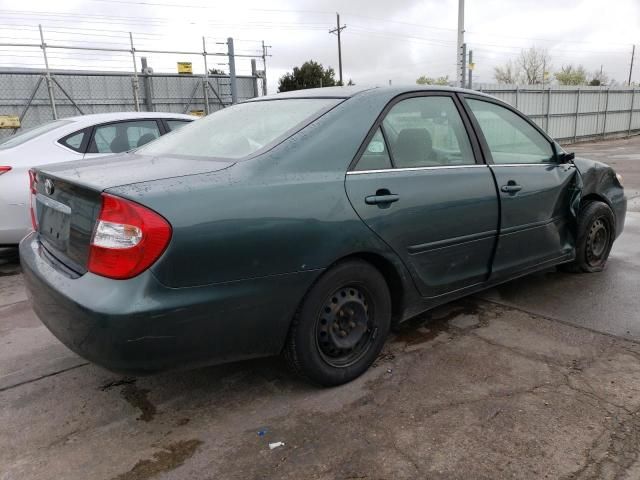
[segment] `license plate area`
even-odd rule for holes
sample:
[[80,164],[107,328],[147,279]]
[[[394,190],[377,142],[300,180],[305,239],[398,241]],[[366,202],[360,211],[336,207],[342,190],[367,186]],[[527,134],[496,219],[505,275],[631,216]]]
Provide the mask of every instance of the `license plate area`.
[[45,196],[39,193],[36,197],[36,205],[38,217],[38,228],[40,235],[46,242],[50,244],[57,250],[61,252],[66,252],[69,246],[71,211],[70,207]]

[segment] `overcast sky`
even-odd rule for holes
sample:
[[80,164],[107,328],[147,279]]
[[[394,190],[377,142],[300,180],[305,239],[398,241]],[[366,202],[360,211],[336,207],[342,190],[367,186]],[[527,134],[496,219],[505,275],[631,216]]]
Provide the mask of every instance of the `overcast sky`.
[[[43,23],[46,41],[51,44],[128,48],[128,32],[132,31],[137,49],[202,51],[202,36],[207,37],[207,51],[223,52],[227,46],[218,43],[230,36],[236,38],[236,52],[260,55],[260,39],[272,46],[267,63],[270,93],[276,91],[278,77],[310,58],[337,69],[337,38],[327,32],[336,24],[335,11],[340,12],[341,22],[347,26],[342,35],[344,77],[360,84],[414,83],[419,75],[455,77],[457,16],[458,0],[315,0],[272,0],[268,2],[249,0],[86,0],[30,1],[0,0],[0,42],[32,43],[39,40],[38,24]],[[516,57],[522,48],[533,46],[547,49],[552,59],[552,71],[567,63],[582,64],[589,72],[603,67],[608,76],[620,82],[627,81],[632,42],[640,43],[640,0],[616,0],[610,3],[599,0],[467,0],[465,19],[465,40],[474,54],[476,82],[492,83],[494,66]],[[131,57],[125,53],[103,53],[51,50],[51,67],[131,70]],[[0,50],[0,66],[42,66],[41,53],[37,48],[14,48],[2,46]],[[175,71],[177,61],[192,61],[195,73],[203,71],[202,55],[145,54],[156,71]],[[209,58],[209,66],[228,70],[225,57]],[[238,73],[250,73],[250,59],[238,58]],[[633,81],[640,82],[640,52],[637,52]]]

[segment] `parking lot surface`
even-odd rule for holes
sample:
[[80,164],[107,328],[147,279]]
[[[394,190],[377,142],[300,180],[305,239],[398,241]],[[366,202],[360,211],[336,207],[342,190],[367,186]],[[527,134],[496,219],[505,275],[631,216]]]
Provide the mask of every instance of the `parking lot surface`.
[[[576,275],[550,271],[533,275],[443,307],[414,320],[389,339],[374,368],[358,380],[336,389],[316,389],[293,378],[278,358],[138,378],[124,377],[89,364],[62,346],[37,319],[29,307],[14,252],[4,251],[0,260],[0,480],[45,479],[304,479],[490,479],[503,478],[640,479],[640,136],[629,139],[569,146],[579,155],[608,162],[624,175],[629,207],[625,232],[615,245],[605,273]],[[269,443],[284,442],[271,450]]]

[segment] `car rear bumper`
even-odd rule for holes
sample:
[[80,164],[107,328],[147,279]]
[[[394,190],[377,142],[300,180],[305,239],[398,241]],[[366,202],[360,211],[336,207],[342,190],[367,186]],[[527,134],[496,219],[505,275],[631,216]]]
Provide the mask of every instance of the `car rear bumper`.
[[304,272],[190,288],[169,288],[159,283],[149,270],[131,280],[112,280],[89,273],[73,279],[45,251],[33,232],[20,243],[20,256],[29,298],[35,312],[48,329],[71,350],[92,362],[114,371],[140,374],[172,369],[227,362],[247,358],[277,354],[282,348],[298,302],[319,272]]

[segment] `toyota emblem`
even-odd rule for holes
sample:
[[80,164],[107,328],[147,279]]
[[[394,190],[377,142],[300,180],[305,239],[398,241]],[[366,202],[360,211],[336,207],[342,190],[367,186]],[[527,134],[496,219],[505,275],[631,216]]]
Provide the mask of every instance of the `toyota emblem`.
[[50,196],[51,195],[53,194],[54,190],[54,185],[52,180],[48,179],[46,179],[44,183],[44,186],[46,194]]

